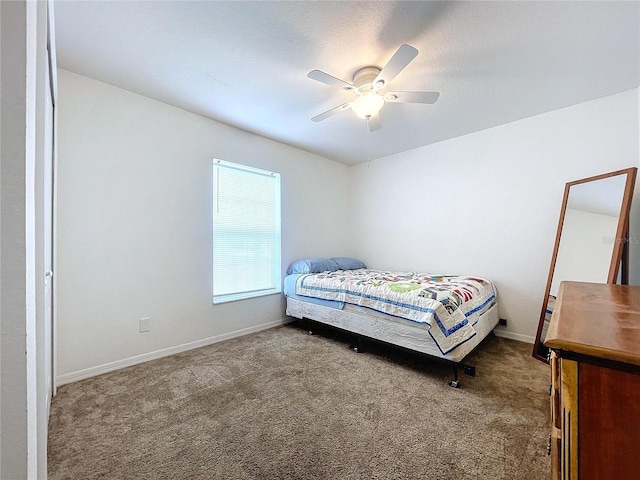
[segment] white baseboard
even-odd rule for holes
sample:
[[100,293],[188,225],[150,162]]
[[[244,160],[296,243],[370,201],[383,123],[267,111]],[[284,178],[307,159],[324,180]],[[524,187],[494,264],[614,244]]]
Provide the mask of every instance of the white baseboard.
[[76,371],[61,375],[56,378],[56,386],[60,386],[66,384],[78,381],[109,372],[160,358],[216,343],[271,328],[291,322],[293,319],[286,317],[282,319],[211,337],[143,354]]
[[496,336],[505,338],[522,342],[532,344],[535,342],[535,337],[529,335],[525,335],[514,333],[507,331],[501,330],[497,328],[493,331]]

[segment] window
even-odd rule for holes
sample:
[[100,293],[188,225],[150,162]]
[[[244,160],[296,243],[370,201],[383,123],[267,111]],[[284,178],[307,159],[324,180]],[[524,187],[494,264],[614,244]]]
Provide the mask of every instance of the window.
[[280,251],[280,174],[220,160],[214,158],[213,175],[213,304],[229,301],[281,292]]

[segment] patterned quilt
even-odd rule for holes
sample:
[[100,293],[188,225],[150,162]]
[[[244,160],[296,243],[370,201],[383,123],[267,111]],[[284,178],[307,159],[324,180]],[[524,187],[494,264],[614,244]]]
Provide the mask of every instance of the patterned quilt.
[[496,300],[496,291],[492,282],[484,278],[464,276],[439,276],[423,273],[401,272],[393,272],[368,269],[360,269],[300,275],[296,283],[296,294],[359,305],[416,322],[426,324],[429,332],[444,355],[476,334],[473,326],[481,314],[489,310]]

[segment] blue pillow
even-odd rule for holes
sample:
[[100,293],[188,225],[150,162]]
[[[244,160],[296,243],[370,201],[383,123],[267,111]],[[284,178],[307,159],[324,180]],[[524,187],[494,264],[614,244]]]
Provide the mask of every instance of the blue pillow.
[[296,261],[289,266],[286,272],[288,275],[297,273],[301,274],[308,273],[320,273],[326,271],[334,271],[339,270],[338,264],[334,260],[323,258],[309,258],[307,259],[303,259]]
[[357,259],[349,257],[333,257],[329,260],[336,262],[340,270],[347,270],[360,269],[367,268],[365,264],[361,261]]

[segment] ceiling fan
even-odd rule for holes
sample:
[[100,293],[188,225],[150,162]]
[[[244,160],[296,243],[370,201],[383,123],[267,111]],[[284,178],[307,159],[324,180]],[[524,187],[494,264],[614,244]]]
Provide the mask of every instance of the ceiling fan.
[[399,91],[382,93],[382,90],[418,55],[418,49],[404,43],[398,49],[384,67],[368,66],[360,69],[354,74],[353,83],[347,82],[319,70],[309,72],[308,77],[331,86],[336,86],[356,94],[358,98],[333,108],[312,118],[313,122],[319,122],[339,112],[351,109],[360,117],[366,119],[370,131],[381,129],[379,112],[386,102],[434,104],[440,96],[439,92],[421,92]]

